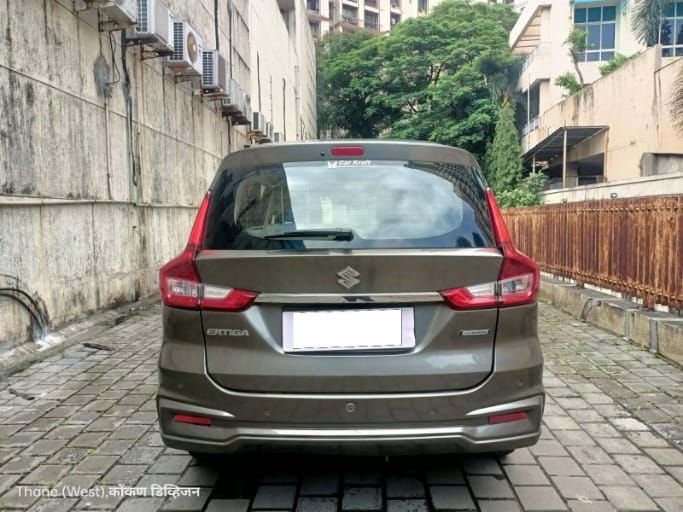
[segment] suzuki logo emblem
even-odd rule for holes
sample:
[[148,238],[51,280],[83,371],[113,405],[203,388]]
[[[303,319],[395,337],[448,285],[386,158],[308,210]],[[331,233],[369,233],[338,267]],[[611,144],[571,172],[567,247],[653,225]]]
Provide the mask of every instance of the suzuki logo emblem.
[[353,287],[360,283],[360,280],[356,278],[360,275],[360,273],[348,265],[347,267],[336,273],[339,278],[337,281],[338,283],[348,289]]

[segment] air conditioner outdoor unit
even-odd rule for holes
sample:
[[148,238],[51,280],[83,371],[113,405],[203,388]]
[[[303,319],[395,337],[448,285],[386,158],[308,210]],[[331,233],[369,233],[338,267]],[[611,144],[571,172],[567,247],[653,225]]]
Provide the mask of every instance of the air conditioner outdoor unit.
[[241,98],[241,90],[236,80],[232,79],[229,79],[226,91],[228,96],[220,101],[220,107],[224,115],[235,116],[242,113]]
[[254,112],[252,122],[252,132],[262,135],[266,135],[266,123],[265,116],[260,112]]
[[270,122],[266,122],[265,130],[264,134],[268,139],[272,139],[273,137],[273,124]]
[[284,133],[282,132],[274,132],[273,137],[273,142],[277,143],[284,142],[285,142]]
[[252,119],[251,97],[245,90],[240,88],[239,91],[239,100],[242,114],[234,119],[238,124],[243,125],[249,125]]
[[178,19],[173,19],[173,54],[168,58],[167,67],[174,73],[180,75],[201,76],[202,72],[202,39],[198,32],[184,20]]
[[214,92],[223,92],[228,96],[230,92],[226,76],[226,63],[224,57],[216,50],[205,50],[203,54],[202,89]]
[[163,51],[173,51],[173,20],[169,11],[168,7],[159,0],[137,0],[137,24],[128,39],[139,41],[152,47],[156,50]]
[[107,25],[111,29],[122,29],[134,25],[137,18],[137,9],[136,0],[85,0],[86,8],[98,8],[102,16],[102,22]]

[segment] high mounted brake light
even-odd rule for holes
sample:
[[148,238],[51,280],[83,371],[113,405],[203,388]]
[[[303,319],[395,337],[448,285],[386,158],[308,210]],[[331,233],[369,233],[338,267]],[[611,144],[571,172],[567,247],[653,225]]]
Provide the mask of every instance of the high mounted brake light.
[[162,267],[159,274],[159,278],[162,300],[165,305],[179,308],[228,311],[241,311],[249,307],[258,294],[256,292],[208,285],[202,283],[195,265],[195,258],[201,247],[203,241],[210,202],[210,195],[208,192],[201,204],[185,249],[181,254]]
[[331,154],[334,156],[343,156],[348,157],[352,156],[357,157],[364,155],[364,148],[359,146],[342,146],[338,147],[331,148]]
[[480,309],[520,305],[533,302],[537,299],[540,277],[538,266],[529,258],[520,252],[514,247],[504,222],[502,214],[491,189],[487,189],[486,194],[496,245],[503,251],[503,260],[497,281],[467,287],[445,290],[440,293],[451,307],[455,309]]

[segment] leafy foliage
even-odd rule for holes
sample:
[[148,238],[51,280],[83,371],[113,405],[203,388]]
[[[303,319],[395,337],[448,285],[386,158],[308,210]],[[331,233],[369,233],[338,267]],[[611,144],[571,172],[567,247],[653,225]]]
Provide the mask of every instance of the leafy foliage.
[[492,143],[489,147],[485,161],[484,172],[488,182],[496,193],[514,189],[522,181],[522,165],[521,158],[522,150],[518,132],[514,122],[514,109],[506,98],[501,109],[495,129],[495,135]]
[[671,104],[671,113],[674,121],[674,125],[679,132],[679,133],[683,134],[683,69],[681,69],[673,85]]
[[578,78],[577,82],[581,87],[585,84],[579,63],[579,56],[588,49],[587,35],[585,31],[581,29],[574,29],[569,35],[565,43],[569,49],[569,54],[572,60]]
[[574,74],[568,72],[564,74],[557,77],[554,84],[566,89],[569,96],[573,95],[577,93],[582,90],[584,86],[577,80]]
[[523,177],[521,154],[522,150],[519,135],[514,122],[514,106],[505,97],[496,126],[494,139],[488,149],[485,161],[484,172],[495,193],[500,207],[513,207],[530,206],[540,204],[540,196],[546,177],[540,172],[532,172],[527,178]]
[[538,172],[532,172],[517,186],[513,189],[505,190],[497,195],[497,200],[501,208],[530,206],[541,205],[540,192],[542,191],[547,178],[541,171]]
[[670,0],[638,0],[634,7],[631,19],[631,25],[637,40],[649,47],[653,46],[658,43],[661,23],[665,16],[665,9]]
[[622,66],[631,60],[632,58],[619,53],[617,53],[607,64],[600,66],[599,71],[600,69],[601,76],[606,76]]
[[393,138],[428,140],[465,148],[481,160],[493,136],[501,101],[513,83],[517,64],[507,45],[508,34],[515,22],[516,14],[506,5],[471,4],[463,0],[447,0],[435,8],[430,15],[411,19],[398,24],[389,35],[373,37],[366,33],[346,34],[332,34],[322,40],[318,49],[319,126],[354,137],[389,136]]

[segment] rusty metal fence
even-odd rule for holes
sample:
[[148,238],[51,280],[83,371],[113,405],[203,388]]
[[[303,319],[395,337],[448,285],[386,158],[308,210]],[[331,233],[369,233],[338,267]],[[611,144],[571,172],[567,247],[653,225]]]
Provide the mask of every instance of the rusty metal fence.
[[646,307],[651,308],[657,303],[679,309],[683,309],[683,195],[600,200],[506,209],[503,213],[513,241],[520,250],[534,259],[543,271],[575,280],[580,285],[588,283],[642,299]]

